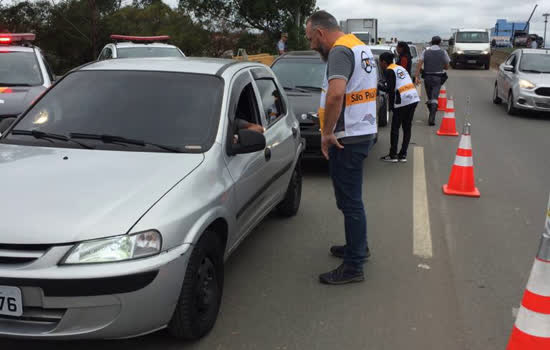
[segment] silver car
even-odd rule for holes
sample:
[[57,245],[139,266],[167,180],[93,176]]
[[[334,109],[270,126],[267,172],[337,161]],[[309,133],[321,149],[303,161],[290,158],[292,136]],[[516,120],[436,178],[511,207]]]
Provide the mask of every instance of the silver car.
[[500,104],[503,100],[507,102],[507,110],[508,114],[512,115],[517,113],[521,110],[527,110],[545,112],[550,112],[550,50],[538,49],[518,49],[512,53],[504,63],[499,68],[493,94],[493,103]]
[[[4,184],[0,217],[0,336],[43,339],[116,338],[133,337],[164,328],[177,337],[196,339],[206,334],[214,326],[222,296],[225,260],[264,217],[274,209],[284,216],[294,216],[299,209],[301,194],[300,160],[304,146],[297,120],[288,104],[286,94],[269,68],[257,63],[210,59],[153,58],[102,61],[87,65],[69,73],[5,130],[0,140],[0,178]],[[265,128],[263,133],[243,128],[243,124]]]

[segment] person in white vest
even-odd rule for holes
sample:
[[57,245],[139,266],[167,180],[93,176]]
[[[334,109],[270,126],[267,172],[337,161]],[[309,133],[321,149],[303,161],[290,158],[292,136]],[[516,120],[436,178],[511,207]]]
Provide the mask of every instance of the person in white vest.
[[[390,151],[388,155],[381,157],[381,161],[392,162],[406,162],[408,147],[411,137],[412,122],[415,110],[420,100],[417,90],[411,78],[406,69],[394,63],[395,56],[390,52],[385,52],[380,55],[379,62],[380,68],[384,70],[384,74],[386,81],[385,85],[379,83],[379,89],[388,93],[389,99],[389,107],[393,112],[391,128],[390,147]],[[399,131],[402,126],[403,130],[403,138],[401,150],[397,154],[399,135]]]
[[323,60],[327,62],[327,69],[320,100],[319,117],[322,133],[321,146],[323,155],[329,160],[329,166],[338,208],[344,213],[346,245],[333,246],[330,250],[333,255],[343,259],[343,263],[335,270],[319,275],[320,282],[327,284],[341,284],[364,281],[363,266],[370,253],[367,242],[367,226],[362,189],[364,161],[377,136],[376,102],[377,86],[377,69],[373,55],[369,47],[352,34],[345,35],[340,29],[337,20],[330,14],[324,11],[318,11],[307,20],[306,35],[312,49],[319,52]]

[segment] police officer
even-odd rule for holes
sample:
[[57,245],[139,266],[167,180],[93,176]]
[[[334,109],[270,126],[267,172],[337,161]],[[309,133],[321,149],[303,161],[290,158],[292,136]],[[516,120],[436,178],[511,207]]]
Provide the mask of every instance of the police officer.
[[427,104],[429,112],[429,125],[431,126],[435,125],[435,121],[438,105],[438,99],[441,86],[447,79],[447,75],[445,71],[449,68],[450,59],[446,51],[442,50],[439,45],[441,44],[441,38],[438,36],[433,36],[431,43],[432,46],[423,51],[418,62],[416,73],[416,82],[419,83],[419,75],[423,65],[423,76],[428,100]]
[[319,52],[323,60],[327,62],[327,73],[324,80],[319,113],[322,132],[321,144],[323,154],[329,161],[329,168],[335,192],[337,207],[344,213],[346,245],[334,246],[329,251],[336,257],[343,258],[343,264],[334,270],[319,276],[320,282],[327,284],[341,284],[364,281],[363,265],[369,254],[367,239],[367,226],[362,189],[364,160],[375,141],[377,133],[376,113],[377,69],[371,49],[352,34],[344,34],[340,29],[336,18],[323,10],[313,14],[307,21],[306,34],[312,49]]
[[[417,104],[420,100],[415,86],[410,76],[404,67],[394,64],[394,55],[389,52],[385,52],[380,55],[379,61],[380,63],[380,68],[384,70],[386,85],[379,84],[379,89],[387,92],[389,97],[389,104],[390,110],[393,110],[393,115],[391,129],[390,154],[380,158],[383,161],[395,163],[407,161],[407,151],[411,136],[412,121]],[[401,150],[397,153],[399,134],[399,130],[402,126],[404,133]]]

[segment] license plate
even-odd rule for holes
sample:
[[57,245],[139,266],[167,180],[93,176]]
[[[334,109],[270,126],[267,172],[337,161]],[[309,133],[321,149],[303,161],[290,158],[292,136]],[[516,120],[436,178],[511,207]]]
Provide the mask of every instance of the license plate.
[[468,60],[467,63],[472,64],[474,64],[478,62],[475,60]]
[[21,290],[15,287],[0,286],[0,315],[14,316],[18,317],[23,315],[22,297]]

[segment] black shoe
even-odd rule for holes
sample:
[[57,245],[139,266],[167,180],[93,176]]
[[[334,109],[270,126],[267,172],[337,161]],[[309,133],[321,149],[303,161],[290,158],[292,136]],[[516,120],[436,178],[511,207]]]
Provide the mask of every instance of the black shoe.
[[407,156],[405,155],[398,155],[398,160],[399,162],[406,163],[407,161]]
[[339,267],[332,271],[319,275],[319,281],[324,284],[336,285],[340,285],[345,284],[364,281],[364,274],[362,270],[357,271],[343,264],[342,263]]
[[433,104],[433,103],[429,105],[429,109],[430,113],[429,116],[429,120],[428,122],[430,126],[434,126],[435,124],[435,120],[437,112],[438,107],[437,104]]
[[[344,258],[346,246],[344,245],[340,246],[332,246],[330,249],[331,254],[336,257],[340,258]],[[366,259],[370,258],[371,255],[370,250],[367,246],[366,257]]]
[[398,161],[397,156],[393,156],[387,155],[382,157],[379,159],[385,162],[397,163]]

